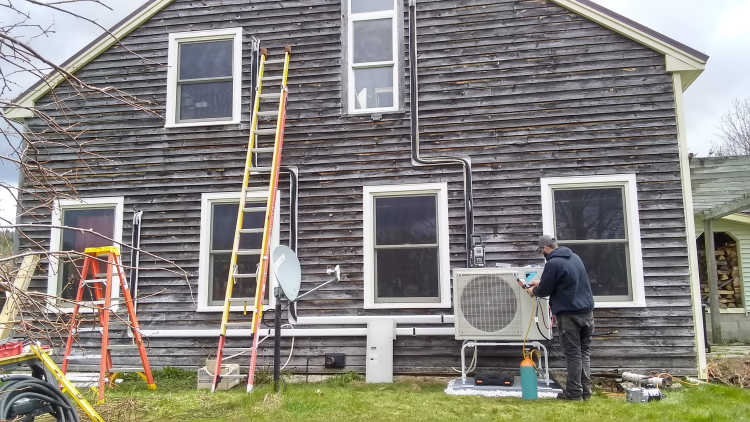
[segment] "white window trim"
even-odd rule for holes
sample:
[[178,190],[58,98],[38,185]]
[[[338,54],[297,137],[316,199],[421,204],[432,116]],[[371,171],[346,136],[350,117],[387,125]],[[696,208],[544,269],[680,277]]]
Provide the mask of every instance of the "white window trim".
[[629,301],[596,301],[595,308],[615,308],[646,307],[643,265],[641,243],[636,178],[635,174],[620,174],[614,175],[569,177],[549,178],[541,178],[543,226],[543,233],[555,236],[554,220],[554,205],[552,201],[552,189],[577,188],[615,187],[623,187],[625,196],[625,216],[627,223],[631,281],[633,300]]
[[[447,183],[433,183],[431,184],[397,185],[363,186],[363,198],[364,208],[363,217],[364,231],[363,236],[364,252],[364,309],[430,308],[451,308],[450,281],[450,259],[449,252]],[[375,302],[375,288],[374,237],[374,197],[388,195],[399,195],[402,194],[437,194],[437,216],[439,277],[440,302],[395,302],[389,303]]]
[[[200,239],[198,303],[197,312],[222,312],[224,309],[223,305],[208,305],[209,291],[209,257],[211,222],[211,204],[216,203],[231,203],[238,202],[241,196],[241,192],[218,192],[216,193],[203,193],[201,197],[201,222]],[[266,289],[269,295],[269,303],[263,307],[264,312],[269,309],[273,309],[275,305],[275,296],[272,291],[277,285],[273,270],[269,265],[269,274]],[[276,206],[274,216],[274,223],[271,241],[272,248],[279,244],[279,207]],[[247,190],[247,198],[259,198],[266,199],[269,191],[264,190]],[[239,305],[230,306],[230,311],[245,311],[244,306]],[[254,308],[254,303],[248,303],[247,311],[252,312]],[[279,197],[277,194],[277,204]]]
[[[114,238],[116,242],[122,243],[124,197],[114,197],[84,198],[78,200],[55,200],[52,208],[51,221],[50,250],[48,269],[47,294],[51,296],[58,296],[58,276],[59,258],[55,253],[60,251],[63,230],[54,226],[62,226],[62,209],[75,209],[98,208],[105,206],[114,206],[115,210],[114,233]],[[53,298],[48,298],[47,312],[72,313],[73,307],[60,307]],[[113,283],[112,298],[118,298],[120,292],[119,279],[117,274],[113,274],[113,279],[118,281]],[[93,313],[92,309],[81,309],[80,313]],[[118,243],[111,245],[119,247],[122,254],[122,246]],[[116,310],[118,306],[111,307]]]
[[[399,1],[394,0],[393,5],[395,9],[382,11],[363,13],[351,13],[351,0],[347,0],[347,70],[348,114],[368,114],[398,111],[400,102],[399,81],[399,41],[398,32],[399,22],[397,18],[399,9]],[[365,63],[354,65],[353,56],[353,22],[360,21],[378,19],[383,19],[386,18],[392,18],[392,46],[393,60],[389,61]],[[354,67],[358,68],[383,67],[381,65],[392,63],[393,73],[393,107],[383,107],[359,109],[356,108],[356,93],[354,75]]]
[[[165,128],[188,127],[219,125],[240,124],[241,107],[242,61],[242,28],[231,28],[226,29],[176,33],[169,34],[166,115]],[[205,41],[224,40],[233,39],[233,94],[232,115],[231,119],[223,120],[177,122],[177,100],[176,96],[177,92],[178,48],[180,42]]]

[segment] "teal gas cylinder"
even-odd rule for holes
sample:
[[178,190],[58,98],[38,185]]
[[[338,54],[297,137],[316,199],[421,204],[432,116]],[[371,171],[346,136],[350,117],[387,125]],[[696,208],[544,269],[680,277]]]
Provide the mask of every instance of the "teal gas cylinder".
[[528,357],[526,357],[520,366],[522,394],[522,398],[525,400],[534,400],[538,399],[538,394],[537,375],[535,366],[532,360]]

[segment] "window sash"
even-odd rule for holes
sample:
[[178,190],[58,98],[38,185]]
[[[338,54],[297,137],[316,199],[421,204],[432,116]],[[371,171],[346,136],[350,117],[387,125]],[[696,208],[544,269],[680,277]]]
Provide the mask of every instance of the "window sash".
[[[207,247],[208,257],[208,269],[207,273],[208,293],[207,302],[208,306],[224,305],[224,296],[225,292],[214,292],[213,280],[216,269],[213,263],[215,262],[214,257],[228,254],[231,258],[232,249],[214,249],[213,247],[215,234],[213,230],[215,205],[219,205],[234,204],[239,205],[239,199],[217,199],[215,200],[210,200],[210,221],[206,222],[209,226],[208,249]],[[246,201],[246,207],[250,207],[254,204],[259,205],[265,205],[266,201],[261,198],[248,198]],[[233,295],[235,299],[239,298],[248,299],[248,301],[254,300],[254,296],[244,297]],[[241,280],[248,280],[253,279],[257,281],[257,274],[249,278],[244,278]],[[264,304],[269,303],[266,297]],[[251,229],[257,227],[247,227]],[[221,299],[216,299],[216,297],[221,297]],[[256,212],[260,214],[264,212]],[[267,288],[267,295],[269,290]]]
[[[432,303],[440,301],[440,246],[439,242],[441,237],[440,218],[439,210],[440,200],[438,192],[425,194],[416,192],[417,193],[397,193],[391,194],[373,195],[372,210],[373,241],[371,247],[374,252],[374,299],[375,303]],[[379,277],[377,269],[377,251],[390,250],[410,250],[413,249],[436,249],[438,257],[437,267],[438,279],[436,279],[438,295],[433,297],[414,297],[410,296],[396,297],[387,297],[381,298],[378,294]],[[424,244],[399,244],[377,245],[377,203],[376,199],[381,198],[400,198],[419,197],[429,196],[435,198],[435,214],[436,236],[438,243]]]
[[627,279],[628,295],[596,295],[596,308],[612,308],[641,307],[646,306],[644,276],[641,245],[637,187],[636,174],[613,174],[615,175],[583,176],[541,178],[542,196],[543,226],[544,232],[553,236],[557,236],[557,224],[555,220],[556,206],[554,195],[555,191],[619,188],[622,192],[623,198],[623,214],[624,234],[625,238],[604,239],[568,240],[558,240],[559,245],[566,245],[571,247],[587,245],[621,245],[624,249],[623,265],[627,273]]
[[[242,28],[230,28],[226,29],[173,33],[169,34],[169,68],[167,78],[167,106],[165,127],[191,127],[209,125],[234,124],[239,123],[241,112],[241,94]],[[232,41],[231,77],[227,76],[205,78],[181,79],[179,70],[181,51],[180,47],[185,44],[216,42],[214,41]],[[227,105],[232,111],[225,116],[217,117],[180,118],[182,90],[183,86],[195,84],[222,83],[231,82],[232,98]]]
[[[352,13],[351,0],[347,0],[347,12],[348,20],[347,29],[348,91],[348,102],[349,113],[363,113],[383,111],[393,111],[398,110],[400,99],[398,71],[397,61],[399,40],[398,35],[398,27],[397,12],[399,8],[398,3],[394,0],[393,8],[388,10],[360,13]],[[392,60],[375,62],[359,63],[355,64],[353,55],[354,35],[353,22],[383,19],[388,18],[391,20],[392,37]],[[393,106],[383,107],[374,107],[356,108],[356,89],[355,84],[354,71],[359,69],[392,67],[392,75],[393,86],[391,86],[393,98]]]

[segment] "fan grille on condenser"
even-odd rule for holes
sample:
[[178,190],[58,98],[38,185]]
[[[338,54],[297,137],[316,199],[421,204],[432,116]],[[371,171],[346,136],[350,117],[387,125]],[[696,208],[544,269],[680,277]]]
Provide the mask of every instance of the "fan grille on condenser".
[[506,328],[513,323],[514,329],[518,323],[516,316],[518,309],[518,300],[510,284],[515,282],[514,275],[490,274],[492,275],[473,275],[462,291],[460,299],[463,318],[476,330],[489,333],[497,332]]

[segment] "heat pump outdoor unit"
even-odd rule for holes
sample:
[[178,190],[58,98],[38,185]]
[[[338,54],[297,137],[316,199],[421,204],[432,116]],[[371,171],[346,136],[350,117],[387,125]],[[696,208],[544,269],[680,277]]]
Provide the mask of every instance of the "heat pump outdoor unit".
[[538,309],[534,309],[534,301],[517,282],[518,277],[525,280],[529,275],[538,272],[531,280],[540,278],[542,268],[524,267],[512,267],[510,268],[473,268],[453,270],[453,284],[455,337],[459,340],[493,340],[522,341],[528,332],[527,340],[543,340],[551,338],[548,304],[546,300],[539,299]]

